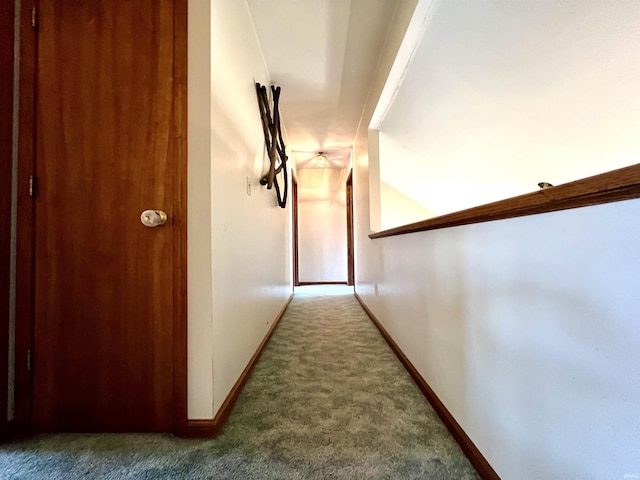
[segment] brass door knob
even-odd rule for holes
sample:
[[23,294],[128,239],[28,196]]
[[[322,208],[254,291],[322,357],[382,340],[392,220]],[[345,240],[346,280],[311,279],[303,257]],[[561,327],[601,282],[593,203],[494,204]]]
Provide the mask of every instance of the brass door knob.
[[160,210],[146,210],[141,213],[140,219],[143,225],[151,228],[160,226],[164,225],[167,221],[168,217],[164,211]]

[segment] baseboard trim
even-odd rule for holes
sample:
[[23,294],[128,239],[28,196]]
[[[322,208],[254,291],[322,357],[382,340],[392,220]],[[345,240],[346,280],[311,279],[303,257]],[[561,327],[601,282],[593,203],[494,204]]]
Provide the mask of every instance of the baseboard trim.
[[500,478],[482,454],[438,397],[418,371],[395,342],[363,300],[357,293],[354,293],[355,297],[395,354],[411,376],[459,445],[480,476],[486,480],[500,480]]
[[215,436],[217,432],[215,421],[215,419],[201,419],[197,420],[191,419],[186,422],[186,428],[182,436],[185,438],[209,438]]
[[264,349],[286,311],[294,295],[291,294],[274,320],[270,328],[231,390],[217,413],[213,419],[200,419],[188,420],[184,437],[189,438],[208,438],[217,436],[228,418],[252,370],[259,359]]
[[316,282],[300,282],[299,281],[298,286],[322,285],[346,285],[349,283],[345,281],[318,281]]

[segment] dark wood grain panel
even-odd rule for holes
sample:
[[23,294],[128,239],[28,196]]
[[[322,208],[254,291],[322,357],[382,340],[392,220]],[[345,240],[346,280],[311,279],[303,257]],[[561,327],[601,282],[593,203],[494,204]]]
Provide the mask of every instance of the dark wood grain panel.
[[[39,15],[36,118],[38,195],[36,199],[35,231],[34,424],[37,431],[172,431],[174,422],[174,256],[175,200],[180,194],[178,166],[174,160],[174,5],[173,0],[111,1],[40,0]],[[166,209],[171,221],[159,228],[145,228],[138,219],[144,209]]]
[[293,249],[293,283],[295,287],[301,285],[299,279],[299,228],[298,205],[298,182],[295,174],[292,170],[292,194],[291,198],[292,210],[292,215]]
[[12,180],[13,95],[13,79],[14,71],[13,67],[14,47],[14,5],[13,1],[0,2],[0,64],[2,68],[0,72],[0,433],[7,429],[8,356],[9,346],[9,309],[10,263],[11,216]]
[[31,424],[32,398],[32,377],[27,365],[27,353],[32,347],[33,295],[34,203],[28,192],[28,184],[29,176],[35,173],[35,103],[36,81],[36,63],[37,53],[36,32],[32,27],[32,9],[37,5],[37,0],[22,0],[20,15],[20,83],[18,151],[19,155],[18,170],[17,208],[18,214],[16,257],[16,333],[15,356],[16,360],[15,379],[15,429],[19,432],[29,431]]
[[191,419],[193,420],[188,420],[184,432],[181,436],[188,438],[210,438],[214,437],[219,433],[220,429],[214,419]]
[[418,222],[370,234],[369,238],[373,239],[450,227],[544,213],[619,201],[636,198],[640,198],[640,163],[583,179],[534,192]]
[[173,156],[176,163],[174,193],[174,318],[173,327],[174,349],[174,434],[184,435],[187,427],[188,409],[188,378],[187,369],[188,357],[187,346],[188,342],[187,333],[187,137],[187,76],[188,46],[187,42],[188,8],[188,0],[174,0],[174,135],[175,139]]
[[348,278],[347,285],[355,285],[355,277],[354,270],[355,272],[354,257],[354,226],[353,221],[354,217],[353,200],[353,169],[349,173],[346,183],[347,234],[347,258]]

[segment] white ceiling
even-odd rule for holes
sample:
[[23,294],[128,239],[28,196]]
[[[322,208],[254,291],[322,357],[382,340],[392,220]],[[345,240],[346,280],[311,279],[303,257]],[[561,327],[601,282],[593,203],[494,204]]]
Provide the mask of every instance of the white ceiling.
[[269,72],[273,83],[282,87],[280,103],[281,115],[287,131],[297,168],[315,168],[309,160],[315,152],[324,151],[330,158],[330,168],[344,168],[349,165],[351,148],[369,88],[398,0],[247,0]]

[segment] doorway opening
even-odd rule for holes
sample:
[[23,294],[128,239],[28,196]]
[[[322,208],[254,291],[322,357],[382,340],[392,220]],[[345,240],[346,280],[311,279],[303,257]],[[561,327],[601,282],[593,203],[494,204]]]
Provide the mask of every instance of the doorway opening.
[[351,169],[309,169],[299,169],[292,181],[293,267],[294,286],[321,285],[354,285],[353,201],[353,186]]

